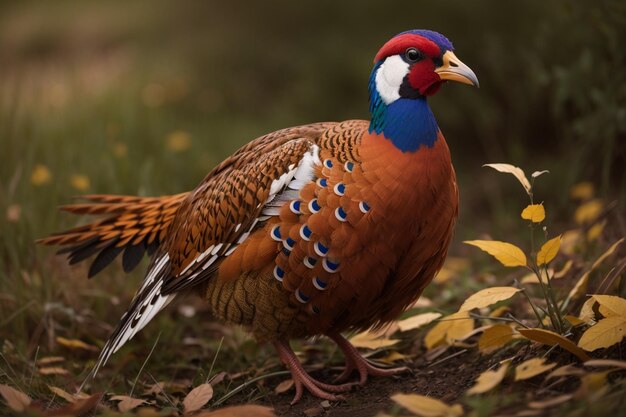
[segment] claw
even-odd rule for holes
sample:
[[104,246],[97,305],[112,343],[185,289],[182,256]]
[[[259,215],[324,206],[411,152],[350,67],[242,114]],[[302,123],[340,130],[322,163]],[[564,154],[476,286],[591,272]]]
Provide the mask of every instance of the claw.
[[346,380],[351,375],[354,370],[357,370],[359,374],[359,384],[363,386],[366,382],[369,375],[376,376],[390,376],[410,371],[410,368],[406,367],[388,368],[380,368],[373,365],[363,357],[353,345],[349,341],[339,334],[330,334],[329,337],[336,342],[339,348],[343,351],[345,358],[346,366],[342,374],[337,377],[333,382],[341,382]]
[[312,394],[317,397],[331,401],[340,401],[346,399],[340,395],[335,394],[348,391],[356,384],[352,383],[337,385],[326,384],[315,379],[306,372],[290,347],[287,341],[280,340],[273,343],[282,361],[289,369],[292,375],[294,382],[296,393],[291,403],[293,405],[297,403],[301,398],[305,388]]

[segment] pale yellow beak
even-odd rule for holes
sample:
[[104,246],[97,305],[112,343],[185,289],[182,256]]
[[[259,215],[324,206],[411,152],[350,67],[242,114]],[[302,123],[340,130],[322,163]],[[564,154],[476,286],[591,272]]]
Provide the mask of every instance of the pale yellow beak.
[[437,68],[435,71],[443,81],[444,80],[454,81],[479,87],[479,82],[474,72],[458,58],[456,56],[452,51],[446,51],[443,56],[443,65]]

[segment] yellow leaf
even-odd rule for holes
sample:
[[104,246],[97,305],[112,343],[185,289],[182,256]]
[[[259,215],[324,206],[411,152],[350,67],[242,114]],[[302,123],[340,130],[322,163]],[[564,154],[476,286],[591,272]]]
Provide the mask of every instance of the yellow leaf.
[[548,263],[552,261],[556,256],[558,254],[561,242],[561,238],[562,237],[558,236],[554,238],[547,241],[541,248],[537,254],[537,265],[540,266]]
[[469,263],[468,259],[456,257],[447,257],[445,262],[441,270],[437,274],[434,279],[434,282],[441,284],[453,278],[458,277],[461,273],[469,268]]
[[604,317],[608,317],[621,316],[626,317],[626,299],[617,296],[605,295],[591,295],[600,305],[599,311]]
[[501,317],[506,313],[510,311],[509,307],[507,306],[501,306],[493,310],[489,315],[489,317]]
[[598,239],[601,235],[607,223],[606,219],[602,222],[594,224],[587,232],[587,240],[591,242],[592,242]]
[[78,174],[70,176],[70,183],[73,188],[79,191],[83,191],[87,190],[90,186],[90,181],[88,177],[84,175]]
[[419,328],[428,324],[442,316],[440,313],[428,312],[430,313],[425,313],[416,315],[400,321],[398,323],[399,328],[402,332]]
[[98,351],[98,348],[92,345],[90,345],[80,340],[76,339],[69,339],[62,337],[56,337],[56,342],[61,345],[70,349],[79,349],[91,351]]
[[411,355],[407,355],[400,353],[396,351],[391,351],[390,353],[383,358],[380,358],[379,361],[385,363],[393,364],[395,362],[400,361],[407,360],[411,358]]
[[[532,272],[526,275],[525,275],[520,279],[520,283],[523,284],[538,284],[540,283],[539,279],[535,273],[533,272]],[[542,272],[541,277],[541,282],[545,284],[548,282],[546,276]]]
[[543,204],[531,204],[524,209],[521,214],[522,219],[529,220],[534,223],[538,223],[542,222],[545,218],[545,210]]
[[606,251],[595,261],[591,268],[591,270],[593,270],[597,268],[601,263],[614,253],[619,246],[624,242],[625,238],[622,238],[616,242]]
[[10,386],[4,384],[0,384],[0,394],[4,399],[10,409],[17,412],[21,412],[25,411],[27,407],[31,404],[32,400],[29,396],[22,392]]
[[175,131],[169,134],[166,139],[166,145],[169,150],[175,152],[182,152],[188,150],[191,146],[191,137],[189,133],[184,131]]
[[586,323],[586,322],[579,318],[571,315],[565,315],[564,318],[573,326],[578,326]]
[[515,373],[515,381],[529,379],[547,371],[551,369],[556,366],[556,363],[545,364],[546,358],[534,358],[526,361],[517,366]]
[[39,164],[34,167],[34,168],[31,174],[31,178],[30,179],[32,184],[36,186],[41,186],[47,184],[51,182],[52,176],[50,171],[45,165]]
[[458,311],[468,311],[477,308],[483,308],[504,300],[511,298],[513,295],[521,290],[514,287],[491,287],[479,291],[468,298],[462,305]]
[[526,177],[524,171],[520,168],[509,164],[499,163],[493,163],[491,164],[487,164],[483,165],[483,167],[487,166],[492,168],[500,172],[509,173],[515,176],[522,185],[527,193],[530,193],[531,187],[530,183]]
[[213,396],[213,389],[210,383],[205,383],[200,385],[199,385],[190,391],[186,396],[183,401],[183,403],[185,414],[198,410],[204,406]]
[[424,339],[424,343],[429,350],[437,346],[450,343],[455,340],[461,339],[473,330],[474,326],[474,320],[469,318],[469,314],[466,310],[462,312],[458,312],[443,318],[427,333]]
[[596,324],[585,331],[579,341],[578,346],[587,351],[593,351],[597,349],[609,347],[621,342],[626,333],[626,317],[618,316],[614,317],[610,317],[599,320]]
[[367,330],[349,338],[352,345],[358,348],[377,349],[392,346],[400,341],[396,339],[391,339],[383,337],[379,334],[373,333]]
[[572,199],[585,200],[592,198],[594,195],[594,188],[593,183],[586,181],[588,182],[582,182],[575,185],[570,189],[570,196]]
[[65,358],[61,356],[51,356],[49,357],[45,357],[38,359],[36,363],[38,367],[39,366],[43,366],[61,362],[65,361]]
[[509,267],[522,266],[526,266],[527,262],[526,257],[522,250],[516,246],[506,242],[496,241],[473,240],[463,242],[477,247],[493,256],[505,266]]
[[409,411],[418,416],[427,417],[457,417],[463,415],[463,410],[459,404],[450,406],[439,400],[429,397],[416,394],[396,394],[390,397],[395,402]]
[[562,234],[561,245],[561,252],[567,255],[572,255],[575,253],[581,239],[582,234],[580,230],[575,229],[567,231]]
[[543,329],[534,328],[532,329],[519,329],[518,332],[528,339],[550,346],[558,345],[562,348],[568,351],[577,357],[583,362],[589,360],[590,358],[584,351],[570,340],[556,333]]
[[499,369],[495,371],[486,371],[480,374],[476,381],[475,385],[467,391],[467,394],[473,395],[474,394],[480,394],[489,391],[498,385],[502,381],[505,376],[508,369],[509,364],[510,363],[506,362],[501,365]]
[[499,347],[504,345],[513,339],[513,329],[509,325],[501,324],[497,324],[486,329],[480,337],[478,341],[478,347],[481,352],[488,352]]
[[598,199],[594,199],[583,204],[576,209],[574,216],[575,221],[579,224],[583,224],[590,223],[595,220],[599,216],[603,209],[603,205],[602,200]]
[[580,313],[578,317],[584,322],[590,325],[595,324],[595,314],[593,310],[593,306],[595,305],[596,301],[593,297],[588,298],[581,308]]

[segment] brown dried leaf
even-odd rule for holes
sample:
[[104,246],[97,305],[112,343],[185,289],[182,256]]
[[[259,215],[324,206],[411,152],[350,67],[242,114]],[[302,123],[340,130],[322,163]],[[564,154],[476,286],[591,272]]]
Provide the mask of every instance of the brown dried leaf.
[[530,193],[531,189],[531,185],[526,176],[524,172],[521,168],[509,164],[501,163],[492,163],[490,164],[484,164],[483,167],[490,167],[500,172],[509,173],[515,176],[522,185],[527,193]]
[[119,411],[123,413],[129,411],[130,411],[139,406],[146,403],[146,401],[142,399],[137,399],[129,396],[121,395],[116,395],[110,398],[114,401],[119,401],[118,406]]
[[276,394],[280,394],[286,392],[291,389],[294,385],[294,383],[293,379],[288,379],[283,381],[276,386],[274,390]]
[[546,380],[558,377],[569,376],[581,376],[587,374],[582,368],[578,368],[571,364],[570,364],[559,367],[546,376]]
[[185,413],[187,413],[198,410],[204,406],[213,396],[213,389],[211,385],[207,383],[200,385],[196,387],[188,393],[183,402]]
[[74,402],[69,404],[64,407],[52,410],[46,412],[46,417],[56,417],[79,416],[85,415],[95,409],[103,397],[103,393],[97,393],[82,399],[84,398],[78,399]]
[[59,367],[45,367],[39,369],[39,373],[43,375],[66,375],[70,373],[65,369],[60,367]]
[[65,358],[61,356],[52,356],[48,357],[44,357],[36,361],[37,366],[41,366],[50,365],[54,363],[57,363],[65,361]]
[[68,402],[73,403],[78,399],[73,395],[58,387],[48,385],[49,390],[57,396],[61,398],[62,398]]
[[550,398],[546,400],[540,401],[533,401],[528,404],[530,408],[537,409],[541,409],[553,407],[564,403],[572,399],[575,394],[564,394],[559,396]]
[[583,350],[570,340],[556,333],[543,329],[533,328],[535,329],[519,329],[518,332],[528,339],[550,346],[558,345],[574,355],[584,362],[590,359],[590,357]]
[[32,400],[28,395],[8,385],[0,384],[0,394],[6,402],[8,407],[12,410],[18,412],[22,412],[31,404]]
[[243,405],[241,406],[234,406],[222,408],[214,411],[202,411],[194,415],[194,417],[276,417],[274,410],[268,407],[253,405]]

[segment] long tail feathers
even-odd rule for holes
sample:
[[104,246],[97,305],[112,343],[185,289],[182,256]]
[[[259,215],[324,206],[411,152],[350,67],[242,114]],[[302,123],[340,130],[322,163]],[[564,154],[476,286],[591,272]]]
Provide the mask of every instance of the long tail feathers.
[[68,253],[70,264],[75,264],[97,254],[89,270],[88,277],[93,277],[113,261],[123,251],[122,263],[125,272],[134,270],[146,252],[151,256],[162,242],[181,202],[187,197],[188,192],[176,195],[159,197],[144,197],[109,195],[88,195],[79,197],[90,202],[62,206],[61,210],[80,215],[101,215],[108,216],[85,225],[73,228],[38,240],[37,243],[45,245],[58,245],[63,247],[58,253]]

